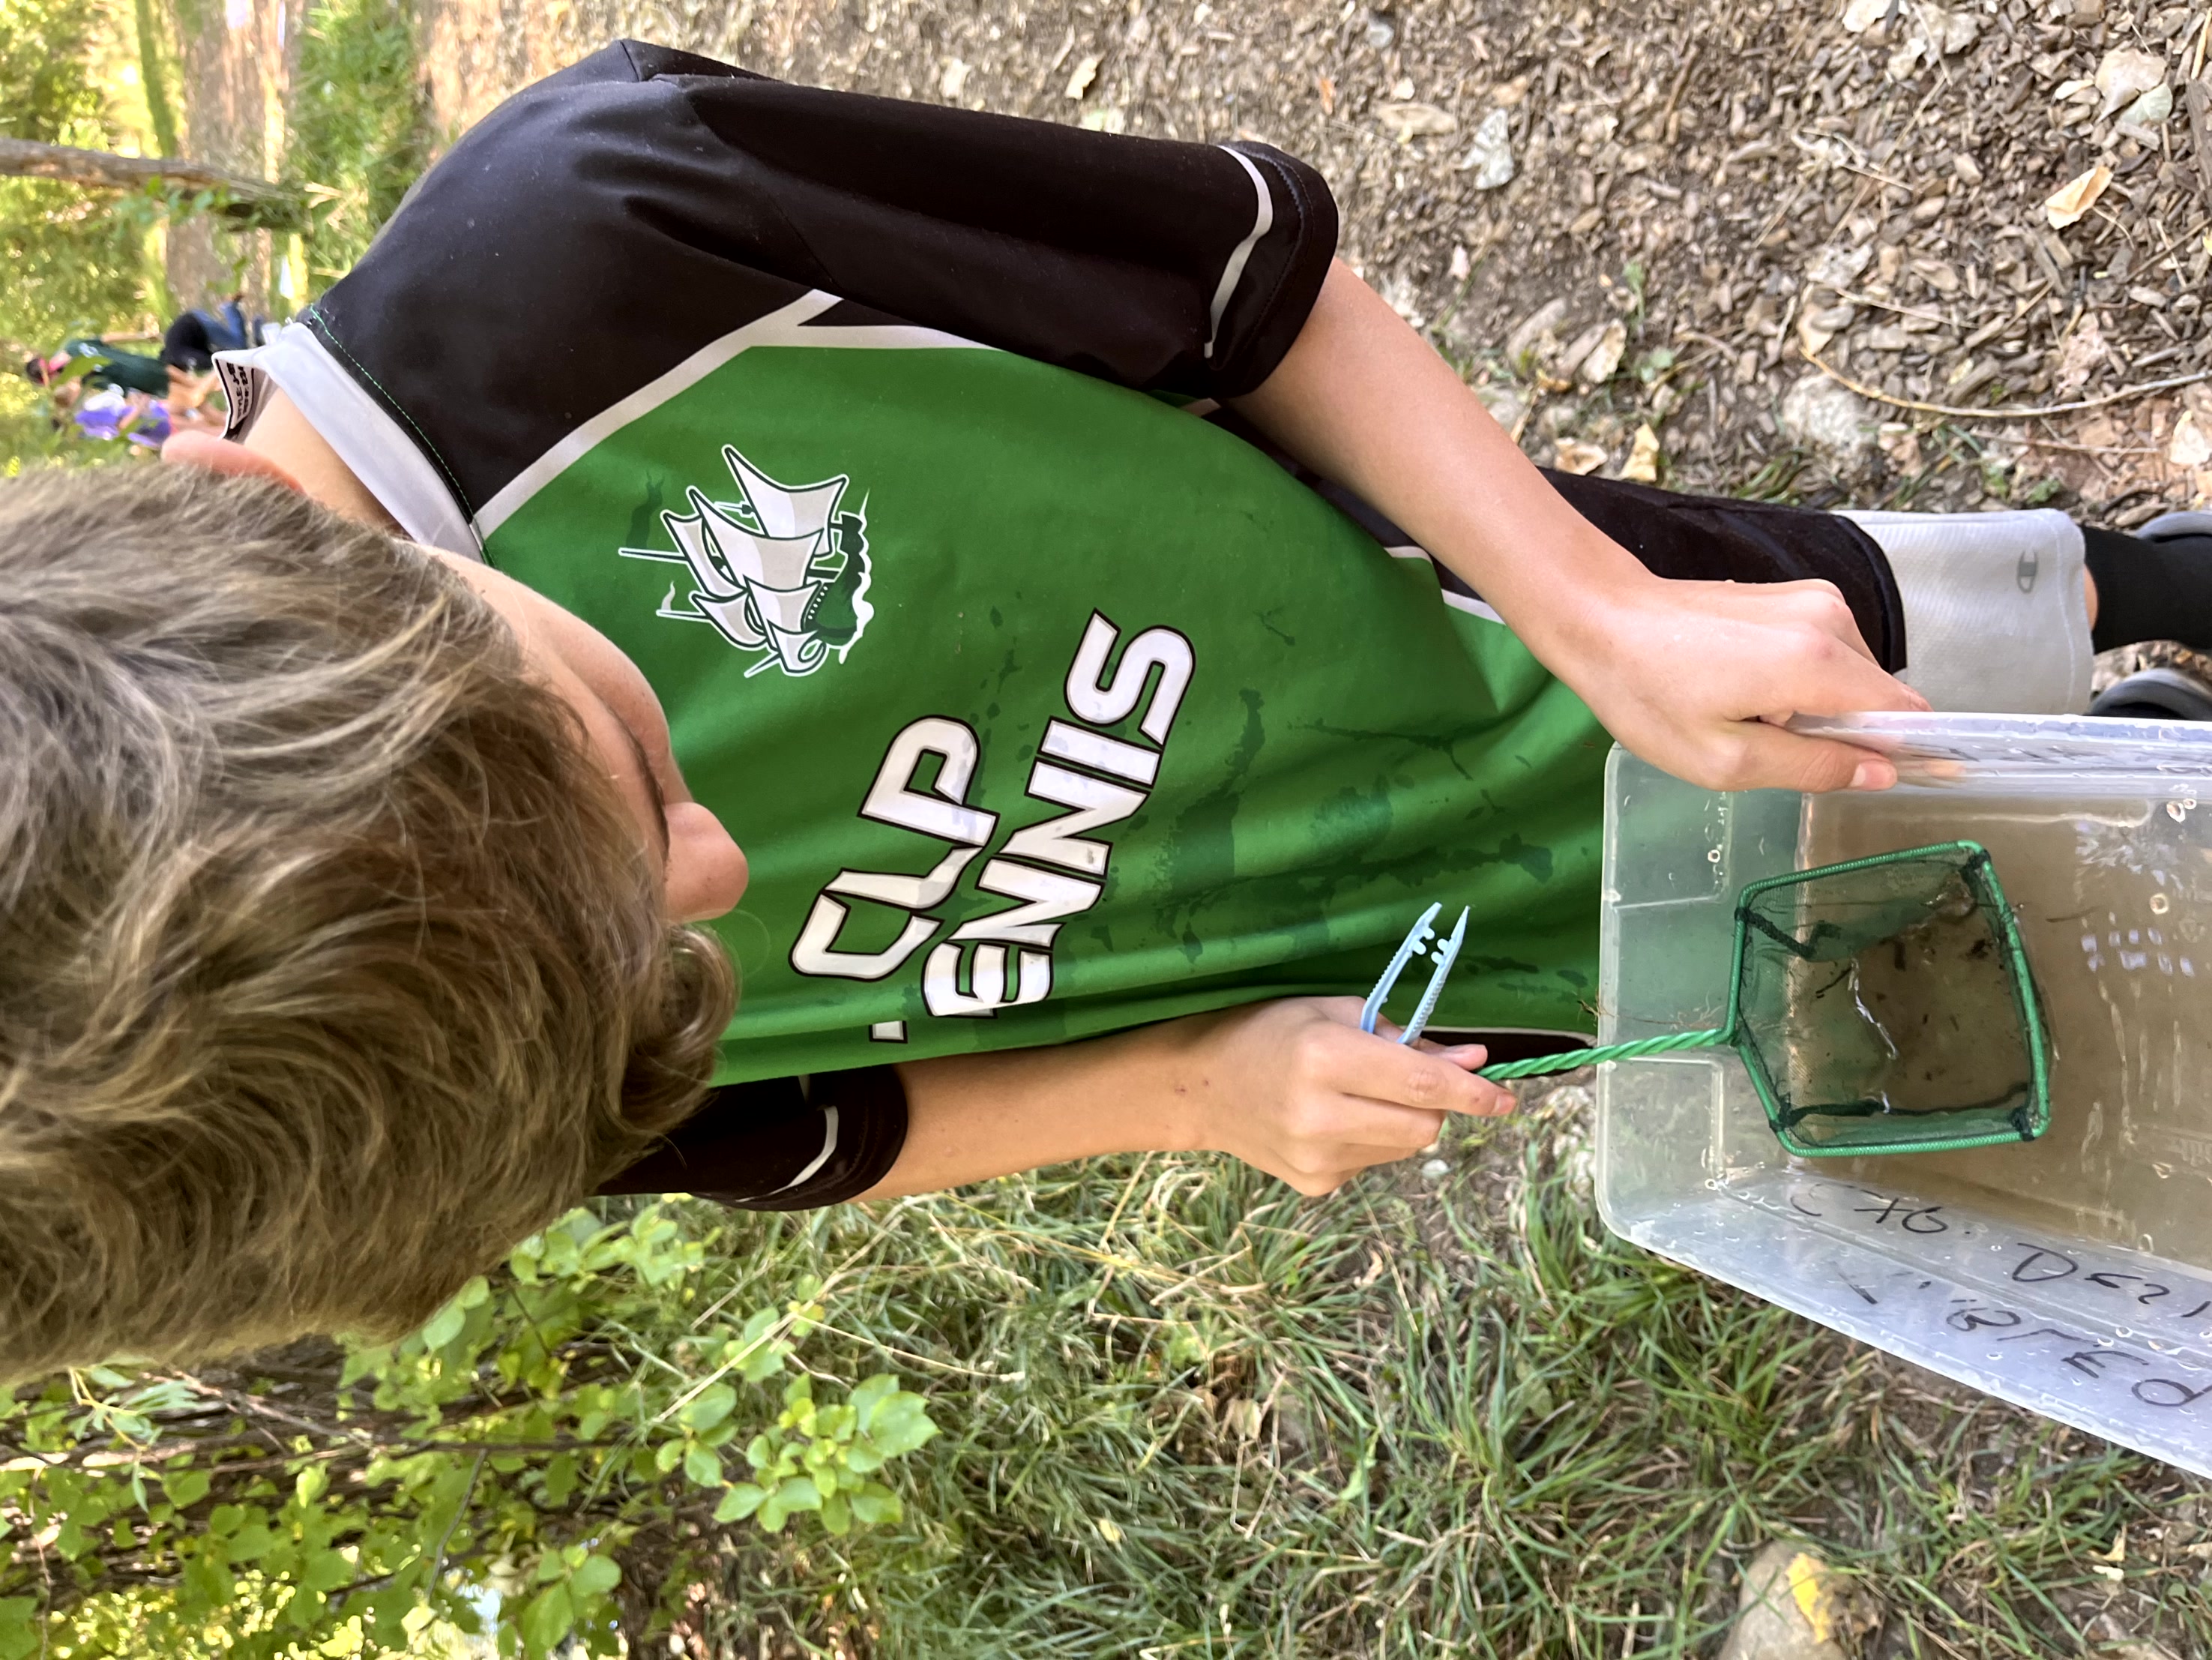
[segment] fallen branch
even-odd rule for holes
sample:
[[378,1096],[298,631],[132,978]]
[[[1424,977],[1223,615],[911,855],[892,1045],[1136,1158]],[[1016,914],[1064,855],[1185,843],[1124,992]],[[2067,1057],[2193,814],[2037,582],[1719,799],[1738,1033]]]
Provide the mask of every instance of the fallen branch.
[[1845,375],[1800,344],[1801,355],[1825,375],[1861,396],[1893,407],[1958,419],[2014,422],[2087,410],[2212,380],[2212,368],[2145,383],[2096,397],[2039,406],[2011,406],[1990,409],[1936,404],[1897,397]]
[[271,198],[288,195],[280,186],[207,164],[180,159],[138,157],[11,138],[0,138],[0,174],[50,179],[94,187],[134,190],[150,181],[221,191],[242,198]]
[[297,217],[302,209],[298,192],[282,185],[186,159],[128,156],[106,152],[0,137],[0,175],[52,179],[87,188],[135,192],[152,184],[215,192],[219,200],[216,210],[228,216],[261,222],[289,221]]

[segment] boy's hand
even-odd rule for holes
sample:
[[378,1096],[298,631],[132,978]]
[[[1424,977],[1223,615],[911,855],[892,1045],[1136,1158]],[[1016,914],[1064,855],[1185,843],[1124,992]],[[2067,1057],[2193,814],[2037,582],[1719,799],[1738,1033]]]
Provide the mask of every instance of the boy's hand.
[[1864,710],[1926,710],[1926,700],[1877,666],[1839,590],[1824,581],[1761,585],[1668,581],[1648,575],[1584,590],[1578,605],[1557,617],[1546,642],[1531,646],[1588,702],[1611,734],[1644,759],[1691,782],[1719,791],[1776,787],[1808,791],[1885,788],[1897,781],[1894,764],[1872,751],[1785,732],[1781,727],[1795,714],[1836,714]]
[[1615,738],[1656,765],[1706,787],[1881,788],[1894,781],[1894,767],[1875,752],[1779,730],[1790,715],[1925,708],[1924,701],[1874,663],[1838,592],[1822,581],[1752,585],[1663,581],[1583,518],[1553,489],[1449,366],[1340,261],[1332,271],[1295,344],[1263,385],[1233,402],[1241,412],[1302,460],[1371,502],[1490,602],[1543,663],[1582,696]]
[[1194,1022],[1188,1067],[1178,1089],[1188,1093],[1194,1145],[1232,1154],[1311,1196],[1330,1193],[1364,1168],[1404,1158],[1436,1141],[1448,1113],[1497,1116],[1516,1104],[1510,1091],[1472,1074],[1487,1058],[1481,1045],[1402,1047],[1389,1037],[1359,1031],[1361,1002],[1353,998],[1298,998],[1243,1007]]
[[1403,1158],[1435,1141],[1447,1114],[1502,1115],[1515,1104],[1510,1092],[1471,1074],[1486,1058],[1480,1045],[1408,1047],[1358,1031],[1359,1000],[1309,996],[1179,1018],[1086,1042],[896,1063],[908,1104],[907,1134],[894,1167],[861,1198],[886,1198],[929,1191],[1076,1158],[1125,1152],[1207,1149],[1228,1152],[1310,1195],[1328,1194],[1364,1167]]

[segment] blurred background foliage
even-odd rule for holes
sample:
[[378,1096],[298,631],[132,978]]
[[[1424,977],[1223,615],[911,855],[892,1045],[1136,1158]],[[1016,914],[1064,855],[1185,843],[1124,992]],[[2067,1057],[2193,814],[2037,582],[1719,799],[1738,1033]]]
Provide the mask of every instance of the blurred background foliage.
[[[143,330],[169,304],[156,230],[163,205],[150,198],[124,203],[62,182],[0,177],[0,330],[9,358],[0,380],[0,459],[57,453],[58,445],[40,411],[41,398],[20,370],[33,352],[51,352],[70,335]],[[135,21],[100,0],[0,0],[0,137],[89,149],[152,153]]]
[[[221,292],[179,292],[170,281],[169,239],[188,220],[205,222],[224,277],[221,289],[254,288],[257,310],[284,318],[352,266],[433,156],[434,142],[416,51],[417,19],[407,0],[327,0],[311,8],[295,47],[280,149],[270,168],[301,210],[211,217],[224,204],[210,193],[156,189],[129,195],[44,179],[0,177],[0,344],[8,356],[0,380],[0,475],[31,464],[121,461],[144,455],[133,446],[81,441],[53,424],[46,399],[20,371],[28,356],[52,353],[68,337],[156,332],[184,307],[210,305]],[[184,96],[180,45],[228,25],[220,7],[191,0],[0,0],[0,137],[138,155],[179,156],[223,164],[228,157],[202,153],[212,135],[195,136]]]

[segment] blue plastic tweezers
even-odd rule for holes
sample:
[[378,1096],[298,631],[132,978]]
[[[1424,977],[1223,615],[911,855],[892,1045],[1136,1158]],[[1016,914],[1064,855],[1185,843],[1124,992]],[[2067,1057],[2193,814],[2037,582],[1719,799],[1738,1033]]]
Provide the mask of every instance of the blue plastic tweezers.
[[1468,910],[1463,908],[1451,933],[1439,944],[1432,925],[1442,907],[1433,902],[1423,913],[1396,952],[1385,971],[1364,1001],[1360,1029],[1372,1034],[1385,1002],[1410,960],[1416,956],[1431,955],[1434,964],[1426,988],[1398,1042],[1408,1045],[1418,1040],[1435,1007],[1463,941],[1468,921]]

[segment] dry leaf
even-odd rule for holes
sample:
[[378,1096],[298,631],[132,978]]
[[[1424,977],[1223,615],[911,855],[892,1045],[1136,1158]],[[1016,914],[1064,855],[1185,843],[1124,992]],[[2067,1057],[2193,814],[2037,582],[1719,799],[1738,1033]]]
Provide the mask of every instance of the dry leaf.
[[1071,100],[1080,100],[1094,82],[1100,62],[1100,57],[1093,53],[1080,59],[1067,84],[1066,96]]
[[2100,163],[2093,167],[2052,194],[2043,205],[2048,222],[2053,229],[2062,229],[2075,224],[2091,210],[2113,177],[2112,168]]
[[1658,483],[1657,467],[1661,453],[1659,441],[1655,429],[1647,423],[1639,426],[1633,438],[1631,453],[1620,475],[1622,480],[1655,485]]
[[2201,424],[2193,410],[2184,410],[2176,424],[2167,447],[2167,459],[2175,466],[2186,469],[2200,468],[2212,463],[2212,433]]
[[2120,115],[2118,124],[2120,127],[2154,128],[2164,124],[2172,116],[2174,100],[2171,88],[2162,83],[2142,94]]
[[1382,105],[1375,111],[1376,119],[1401,143],[1409,143],[1414,137],[1448,134],[1456,130],[1458,121],[1449,112],[1428,103],[1406,102]]
[[1607,453],[1601,447],[1574,440],[1560,440],[1556,443],[1553,465],[1558,471],[1577,476],[1587,475],[1603,465],[1607,459]]
[[2144,93],[2165,82],[2167,67],[2166,58],[2157,54],[2116,47],[2105,52],[2095,73],[2094,83],[2102,98],[2100,119]]

